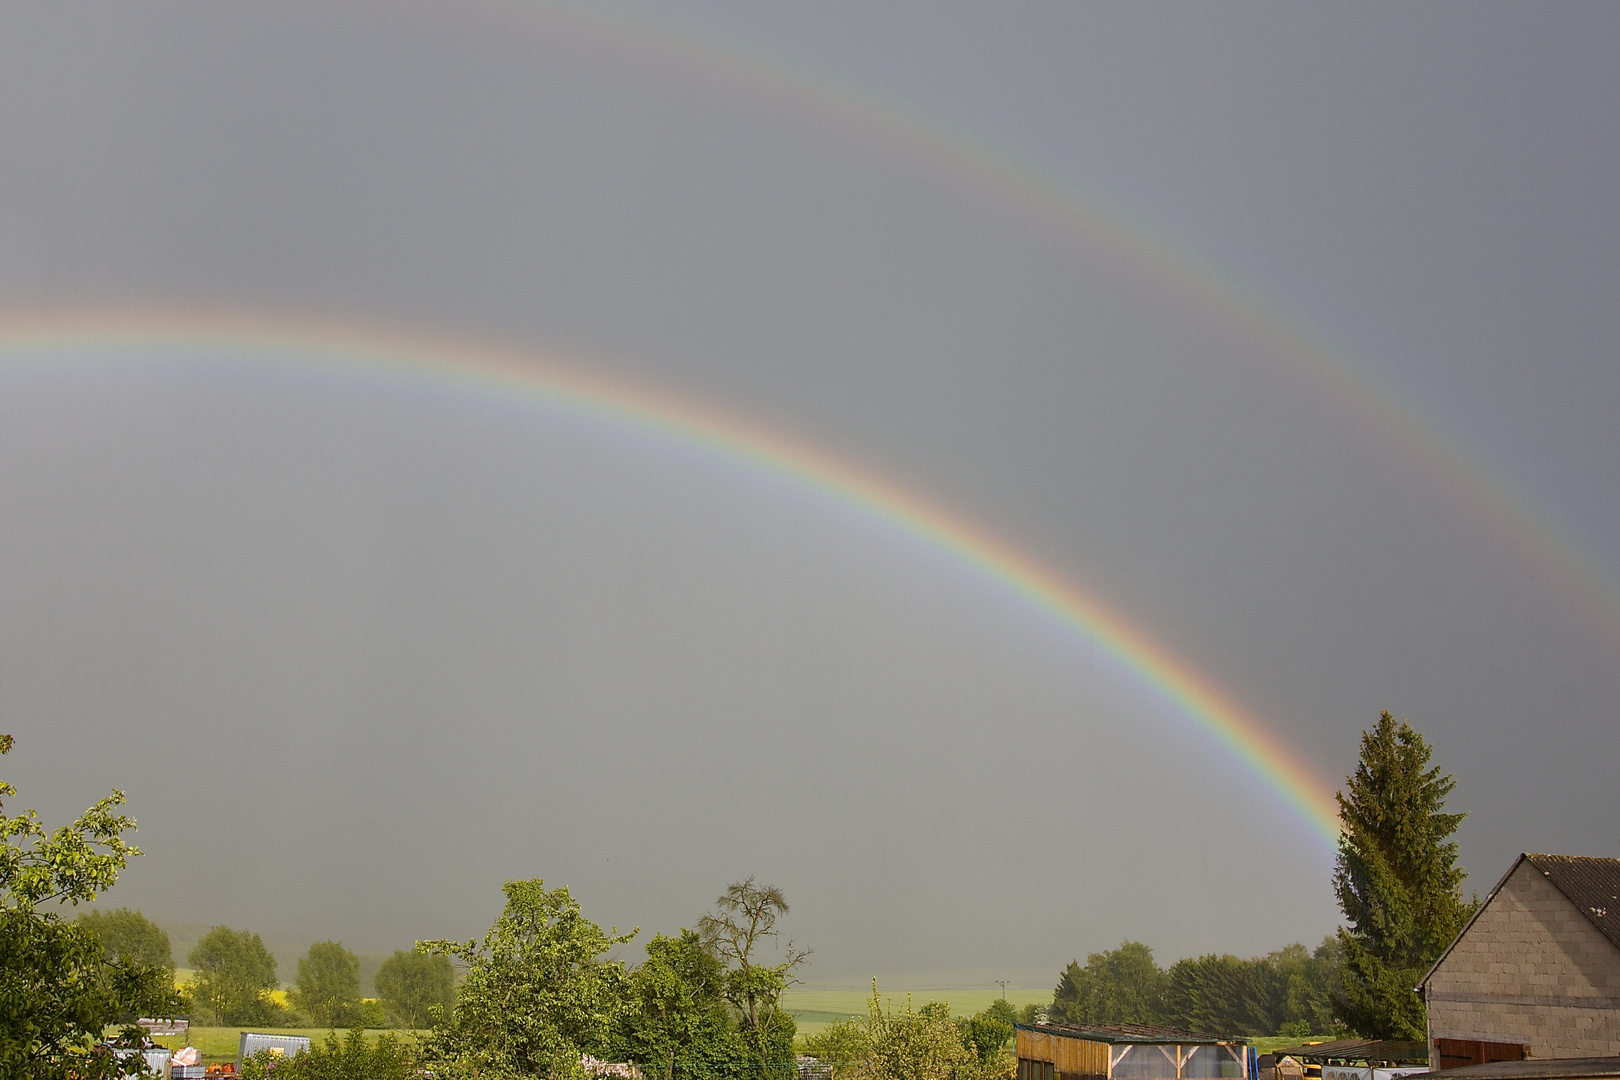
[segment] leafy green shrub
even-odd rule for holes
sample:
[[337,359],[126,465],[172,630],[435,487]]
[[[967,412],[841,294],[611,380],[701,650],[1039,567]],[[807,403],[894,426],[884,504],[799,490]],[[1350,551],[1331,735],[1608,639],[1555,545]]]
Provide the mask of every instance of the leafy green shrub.
[[412,1048],[396,1036],[388,1034],[370,1042],[359,1028],[340,1038],[330,1031],[322,1042],[313,1042],[308,1050],[290,1058],[267,1050],[256,1053],[242,1063],[242,1080],[410,1080],[419,1080],[422,1072]]
[[391,1025],[415,1029],[425,1028],[433,1023],[433,1010],[436,1006],[446,1016],[452,1011],[455,999],[454,970],[448,955],[419,952],[397,951],[383,963],[374,978],[377,995]]
[[374,998],[367,998],[360,1001],[357,1007],[358,1017],[358,1026],[368,1029],[378,1029],[386,1026],[387,1020],[382,1002]]
[[819,1033],[805,1037],[801,1042],[803,1052],[832,1067],[834,1080],[840,1080],[853,1074],[865,1061],[870,1051],[870,1039],[866,1020],[853,1018],[831,1022]]

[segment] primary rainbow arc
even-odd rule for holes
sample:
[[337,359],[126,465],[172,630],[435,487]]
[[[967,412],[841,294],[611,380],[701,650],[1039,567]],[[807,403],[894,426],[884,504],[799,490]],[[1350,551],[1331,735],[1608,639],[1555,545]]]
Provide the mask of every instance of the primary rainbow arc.
[[101,350],[168,348],[214,356],[247,353],[267,363],[305,363],[385,378],[413,376],[446,385],[482,390],[497,397],[535,400],[745,461],[781,480],[814,488],[921,540],[1051,616],[1102,651],[1130,675],[1245,763],[1251,772],[1285,801],[1325,845],[1337,843],[1339,825],[1335,799],[1311,767],[1228,693],[1133,622],[1063,574],[1045,566],[1000,537],[920,495],[827,452],[692,402],[524,353],[360,327],[166,314],[99,314],[80,312],[57,318],[0,320],[0,359],[37,359]]

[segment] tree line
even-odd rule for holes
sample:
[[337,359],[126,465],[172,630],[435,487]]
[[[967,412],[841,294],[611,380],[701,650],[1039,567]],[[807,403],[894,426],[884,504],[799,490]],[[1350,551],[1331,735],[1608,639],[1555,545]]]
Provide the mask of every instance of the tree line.
[[[383,962],[375,976],[376,999],[362,999],[358,957],[337,941],[315,942],[297,963],[297,977],[288,994],[290,1009],[271,996],[279,986],[277,961],[256,933],[216,925],[188,952],[188,965],[198,973],[192,982],[178,988],[178,1006],[196,1025],[254,1025],[417,1028],[427,1026],[432,1007],[450,1008],[454,998],[454,972],[449,958],[398,950]],[[121,908],[82,914],[75,923],[96,936],[109,960],[130,962],[174,974],[172,950],[167,933],[140,912]]]
[[[729,885],[694,928],[651,938],[638,965],[607,956],[640,933],[604,931],[584,916],[566,888],[547,889],[541,879],[506,882],[504,911],[483,939],[425,941],[396,957],[390,976],[438,989],[384,994],[401,1023],[430,1025],[417,1042],[331,1038],[276,1068],[276,1080],[319,1080],[339,1076],[483,1078],[545,1076],[560,1080],[617,1075],[605,1062],[636,1062],[645,1077],[782,1078],[795,1071],[795,1024],[780,999],[809,953],[778,940],[777,920],[789,910],[781,890],[749,879]],[[1359,762],[1339,795],[1341,835],[1332,884],[1347,923],[1313,952],[1298,944],[1252,960],[1211,954],[1159,968],[1147,947],[1133,941],[1065,968],[1045,1018],[1068,1023],[1160,1022],[1223,1034],[1346,1032],[1373,1038],[1422,1039],[1426,1030],[1422,1002],[1410,989],[1478,907],[1463,900],[1454,833],[1463,816],[1443,810],[1456,781],[1439,769],[1424,738],[1386,712],[1362,738]],[[166,936],[136,912],[120,910],[68,921],[61,907],[95,900],[140,851],[125,839],[136,823],[119,812],[125,797],[116,790],[68,826],[48,831],[33,812],[0,813],[0,1074],[63,1080],[112,1080],[126,1069],[101,1043],[107,1028],[140,1016],[183,1015],[257,1024],[270,1006],[276,963],[256,934],[216,926],[189,955],[199,974],[187,1000],[176,991]],[[875,987],[867,1017],[834,1025],[806,1043],[838,1069],[872,1080],[992,1080],[1008,1075],[1007,1038],[1014,1018],[1005,1007],[956,1021],[945,1004],[883,1006]],[[329,1023],[359,1022],[357,959],[337,942],[323,942],[301,961],[292,1004]],[[457,993],[444,993],[444,976],[455,961],[466,971]],[[0,756],[12,748],[11,736],[0,736]],[[0,801],[16,791],[0,781]]]
[[1354,1035],[1380,1039],[1425,1040],[1426,1018],[1422,1000],[1412,989],[1476,911],[1479,899],[1463,900],[1455,832],[1465,815],[1444,810],[1456,780],[1433,763],[1429,743],[1407,723],[1386,712],[1362,735],[1357,766],[1337,796],[1342,829],[1331,884],[1346,923],[1312,951],[1297,943],[1266,956],[1247,959],[1215,954],[1181,960],[1161,970],[1147,945],[1128,940],[1112,951],[1090,954],[1084,966],[1072,960],[1060,977],[1046,1018],[1059,1023],[1154,1023],[1227,1035]]
[[1060,976],[1047,1017],[1052,1022],[1079,1025],[1091,1023],[1153,1023],[1195,1031],[1244,1036],[1328,1034],[1343,1030],[1332,1009],[1342,955],[1336,937],[1329,936],[1313,952],[1296,943],[1265,956],[1247,959],[1213,954],[1180,960],[1161,969],[1148,946],[1128,939],[1115,950],[1090,954],[1084,966],[1072,961]]

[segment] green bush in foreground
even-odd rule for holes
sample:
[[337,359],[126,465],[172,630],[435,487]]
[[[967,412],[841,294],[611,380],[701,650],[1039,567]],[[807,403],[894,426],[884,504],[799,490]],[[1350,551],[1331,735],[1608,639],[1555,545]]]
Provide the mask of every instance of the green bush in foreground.
[[452,1014],[440,1015],[423,1049],[438,1075],[501,1076],[547,1075],[556,1080],[585,1077],[581,1054],[603,1055],[626,990],[627,977],[622,964],[604,957],[612,947],[629,941],[635,934],[604,933],[598,925],[585,918],[566,888],[546,890],[541,879],[505,882],[506,906],[485,938],[464,943],[446,940],[418,942],[418,950],[457,958],[469,966]]
[[312,1042],[310,1049],[291,1058],[262,1050],[242,1062],[242,1080],[356,1080],[414,1080],[423,1074],[411,1048],[395,1035],[386,1034],[374,1041],[368,1041],[360,1029],[349,1031],[340,1041],[335,1032],[329,1032],[321,1043]]
[[1011,1005],[998,1001],[972,1018],[953,1020],[948,1003],[932,1002],[914,1010],[909,1002],[898,1008],[882,1003],[874,980],[867,1017],[834,1022],[821,1032],[802,1041],[805,1052],[832,1066],[834,1078],[862,1080],[1011,1080],[1016,1064],[1006,1042],[1012,1034]]

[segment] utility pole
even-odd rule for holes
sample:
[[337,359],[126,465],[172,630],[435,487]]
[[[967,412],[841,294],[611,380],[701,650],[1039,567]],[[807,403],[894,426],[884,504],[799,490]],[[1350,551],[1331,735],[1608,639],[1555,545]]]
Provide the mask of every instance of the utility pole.
[[1001,987],[1002,993],[1001,999],[1005,1002],[1005,991],[1008,984],[1008,980],[994,980]]

